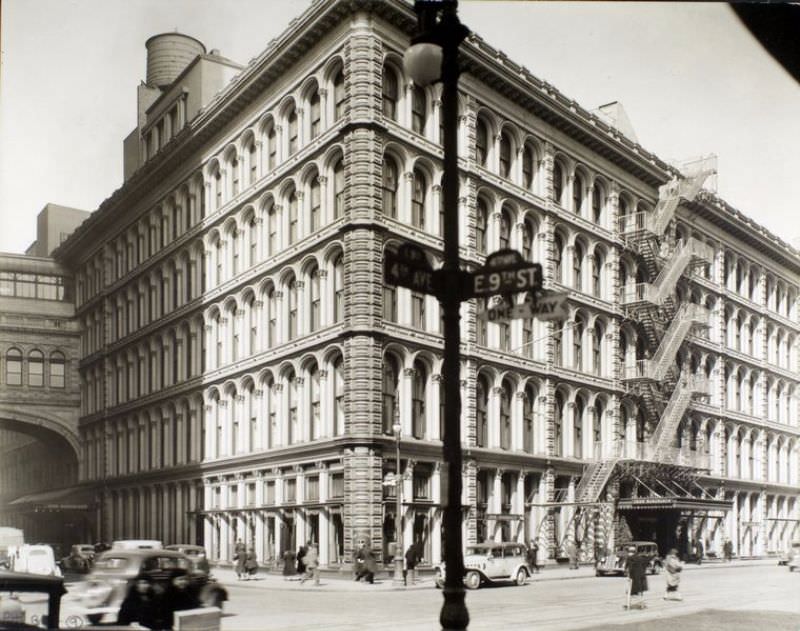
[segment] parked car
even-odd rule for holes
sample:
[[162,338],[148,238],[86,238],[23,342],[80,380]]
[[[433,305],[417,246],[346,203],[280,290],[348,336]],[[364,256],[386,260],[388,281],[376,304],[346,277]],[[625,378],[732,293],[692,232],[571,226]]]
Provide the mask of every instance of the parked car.
[[615,553],[609,553],[599,558],[595,564],[596,576],[613,575],[623,576],[625,572],[625,562],[629,555],[628,548],[635,545],[637,554],[643,554],[649,558],[647,571],[652,574],[658,574],[661,570],[663,566],[663,562],[659,555],[657,544],[653,542],[637,541],[632,541],[618,546]]
[[155,550],[163,549],[163,543],[158,540],[117,540],[112,542],[110,550],[125,550],[148,549],[157,549]]
[[800,541],[792,543],[790,550],[788,554],[788,558],[786,564],[791,572],[800,567]]
[[[489,542],[467,546],[464,556],[464,564],[465,568],[464,583],[468,589],[478,589],[482,584],[500,581],[513,581],[518,585],[524,585],[529,575],[529,571],[526,562],[526,548],[524,544],[512,542]],[[445,578],[445,564],[441,563],[435,567],[435,582],[438,587],[443,587]]]
[[122,603],[132,585],[141,579],[157,582],[169,581],[176,574],[187,575],[189,589],[194,592],[202,606],[222,608],[224,601],[228,600],[227,590],[206,574],[192,572],[192,562],[184,553],[173,550],[153,549],[112,549],[98,556],[82,590],[77,594],[77,601],[83,609],[83,615],[93,624],[104,622],[116,623]]
[[93,564],[95,556],[95,547],[91,544],[76,544],[72,546],[69,555],[60,560],[59,564],[63,572],[85,573],[89,572]]
[[[26,573],[20,573],[0,570],[0,609],[2,609],[0,628],[21,629],[27,628],[36,629],[59,629],[59,624],[61,597],[66,593],[63,578],[54,576],[42,576]],[[45,599],[26,599],[23,604],[16,596],[21,593],[46,595]]]
[[189,558],[191,565],[193,571],[208,574],[210,569],[206,554],[205,547],[191,544],[170,544],[163,549],[181,552]]
[[11,557],[11,569],[16,572],[21,572],[46,576],[55,576],[60,577],[62,573],[55,560],[55,555],[53,549],[49,545],[37,544],[22,544],[24,545],[9,549],[14,551]]
[[792,557],[793,551],[800,548],[800,541],[793,542],[779,554],[778,561],[778,565],[788,565],[788,564]]

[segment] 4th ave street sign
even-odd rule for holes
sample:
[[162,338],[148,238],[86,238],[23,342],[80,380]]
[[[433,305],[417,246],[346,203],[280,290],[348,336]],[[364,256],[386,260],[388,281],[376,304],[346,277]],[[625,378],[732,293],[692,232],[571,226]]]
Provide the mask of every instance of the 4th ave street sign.
[[387,284],[405,287],[417,292],[437,295],[440,287],[439,276],[430,265],[423,250],[414,244],[406,243],[399,248],[397,254],[386,250],[384,262],[384,279]]
[[546,321],[566,319],[568,315],[566,308],[566,300],[567,294],[563,292],[555,292],[551,293],[539,292],[535,301],[526,299],[523,303],[514,305],[502,304],[479,312],[478,318],[492,322],[502,322],[519,318],[536,318],[542,321]]
[[488,256],[484,266],[473,272],[467,274],[468,281],[463,288],[466,298],[504,294],[509,294],[524,291],[537,291],[541,289],[542,281],[542,268],[540,264],[526,262],[520,253],[511,249],[504,249],[495,252]]

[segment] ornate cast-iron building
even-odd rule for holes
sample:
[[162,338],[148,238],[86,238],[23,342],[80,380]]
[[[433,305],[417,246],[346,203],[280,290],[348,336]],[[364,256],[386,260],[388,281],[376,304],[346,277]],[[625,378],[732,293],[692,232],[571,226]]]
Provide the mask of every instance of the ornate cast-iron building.
[[[77,315],[82,325],[81,479],[96,484],[101,501],[96,518],[105,538],[140,537],[203,542],[213,559],[230,559],[235,539],[247,540],[266,561],[310,539],[318,540],[324,565],[346,562],[358,535],[386,553],[395,535],[395,492],[402,492],[404,542],[421,539],[427,562],[440,560],[443,485],[440,311],[435,298],[383,285],[382,253],[405,242],[417,243],[437,266],[442,252],[440,105],[438,88],[415,87],[402,73],[401,57],[417,22],[410,6],[401,1],[317,1],[244,68],[182,34],[158,35],[148,41],[148,79],[139,87],[139,123],[125,143],[126,181],[57,253],[77,274]],[[798,292],[800,257],[791,247],[705,189],[703,172],[680,172],[634,142],[626,125],[587,111],[474,35],[464,44],[459,108],[461,253],[464,267],[474,269],[494,250],[510,246],[544,267],[546,288],[567,292],[569,316],[562,322],[488,323],[477,316],[484,305],[465,303],[462,313],[462,409],[465,540],[536,538],[552,560],[576,540],[585,559],[625,538],[646,538],[690,552],[698,539],[716,553],[727,536],[741,555],[773,554],[798,534]],[[400,426],[401,488],[394,489],[395,419]]]

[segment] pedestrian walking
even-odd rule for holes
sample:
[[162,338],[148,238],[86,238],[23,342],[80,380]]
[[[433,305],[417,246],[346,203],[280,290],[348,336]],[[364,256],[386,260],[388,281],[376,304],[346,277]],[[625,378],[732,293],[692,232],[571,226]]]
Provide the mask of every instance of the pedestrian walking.
[[696,561],[699,566],[702,562],[704,555],[704,548],[703,543],[701,539],[697,539],[696,542],[695,547]]
[[683,564],[678,557],[677,550],[673,547],[669,552],[665,559],[666,581],[666,591],[664,596],[664,600],[683,600],[678,591]]
[[305,573],[300,582],[302,585],[306,580],[313,579],[314,581],[314,585],[319,585],[319,561],[317,548],[313,542],[309,541],[306,550],[304,557]]
[[579,569],[578,560],[578,548],[575,542],[569,541],[566,546],[566,550],[569,561],[569,569]]
[[730,540],[726,538],[723,544],[723,557],[725,562],[730,562],[732,559],[732,552],[733,548],[732,544]]
[[287,549],[282,553],[283,565],[283,572],[284,580],[290,580],[290,578],[296,574],[296,558],[295,554],[291,549]]
[[403,571],[403,579],[404,585],[407,585],[407,576],[410,571],[411,574],[411,579],[412,585],[416,584],[416,567],[422,558],[422,547],[420,542],[414,541],[408,548],[405,554],[405,563]]
[[637,608],[642,609],[646,607],[644,600],[644,594],[648,589],[646,573],[649,560],[646,556],[637,553],[636,545],[627,547],[627,556],[625,565],[626,573],[628,578],[627,582],[626,603],[624,608],[629,609]]
[[245,561],[246,580],[248,580],[256,575],[258,567],[257,557],[253,547],[249,547],[247,551]]
[[535,540],[532,539],[528,548],[526,552],[526,562],[531,573],[538,573],[537,557],[538,555],[538,545]]
[[369,584],[374,584],[374,575],[377,570],[377,565],[374,556],[365,539],[360,539],[358,548],[354,556],[355,581],[360,581],[363,577]]
[[307,548],[302,544],[298,549],[296,557],[296,572],[299,576],[305,574],[306,564],[305,566],[304,558],[307,552]]
[[247,548],[241,539],[238,539],[234,546],[234,552],[233,559],[235,566],[235,571],[237,576],[237,580],[241,580],[245,578],[245,567]]

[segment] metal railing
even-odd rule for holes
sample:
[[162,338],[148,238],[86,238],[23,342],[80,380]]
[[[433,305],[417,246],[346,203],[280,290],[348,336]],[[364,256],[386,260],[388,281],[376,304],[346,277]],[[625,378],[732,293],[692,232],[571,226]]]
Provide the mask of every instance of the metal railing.
[[651,292],[649,283],[637,283],[630,285],[624,286],[620,288],[620,299],[623,305],[632,304],[647,301]]
[[648,213],[644,212],[637,212],[635,213],[627,214],[620,217],[618,221],[619,227],[619,232],[623,234],[639,232],[648,229]]

